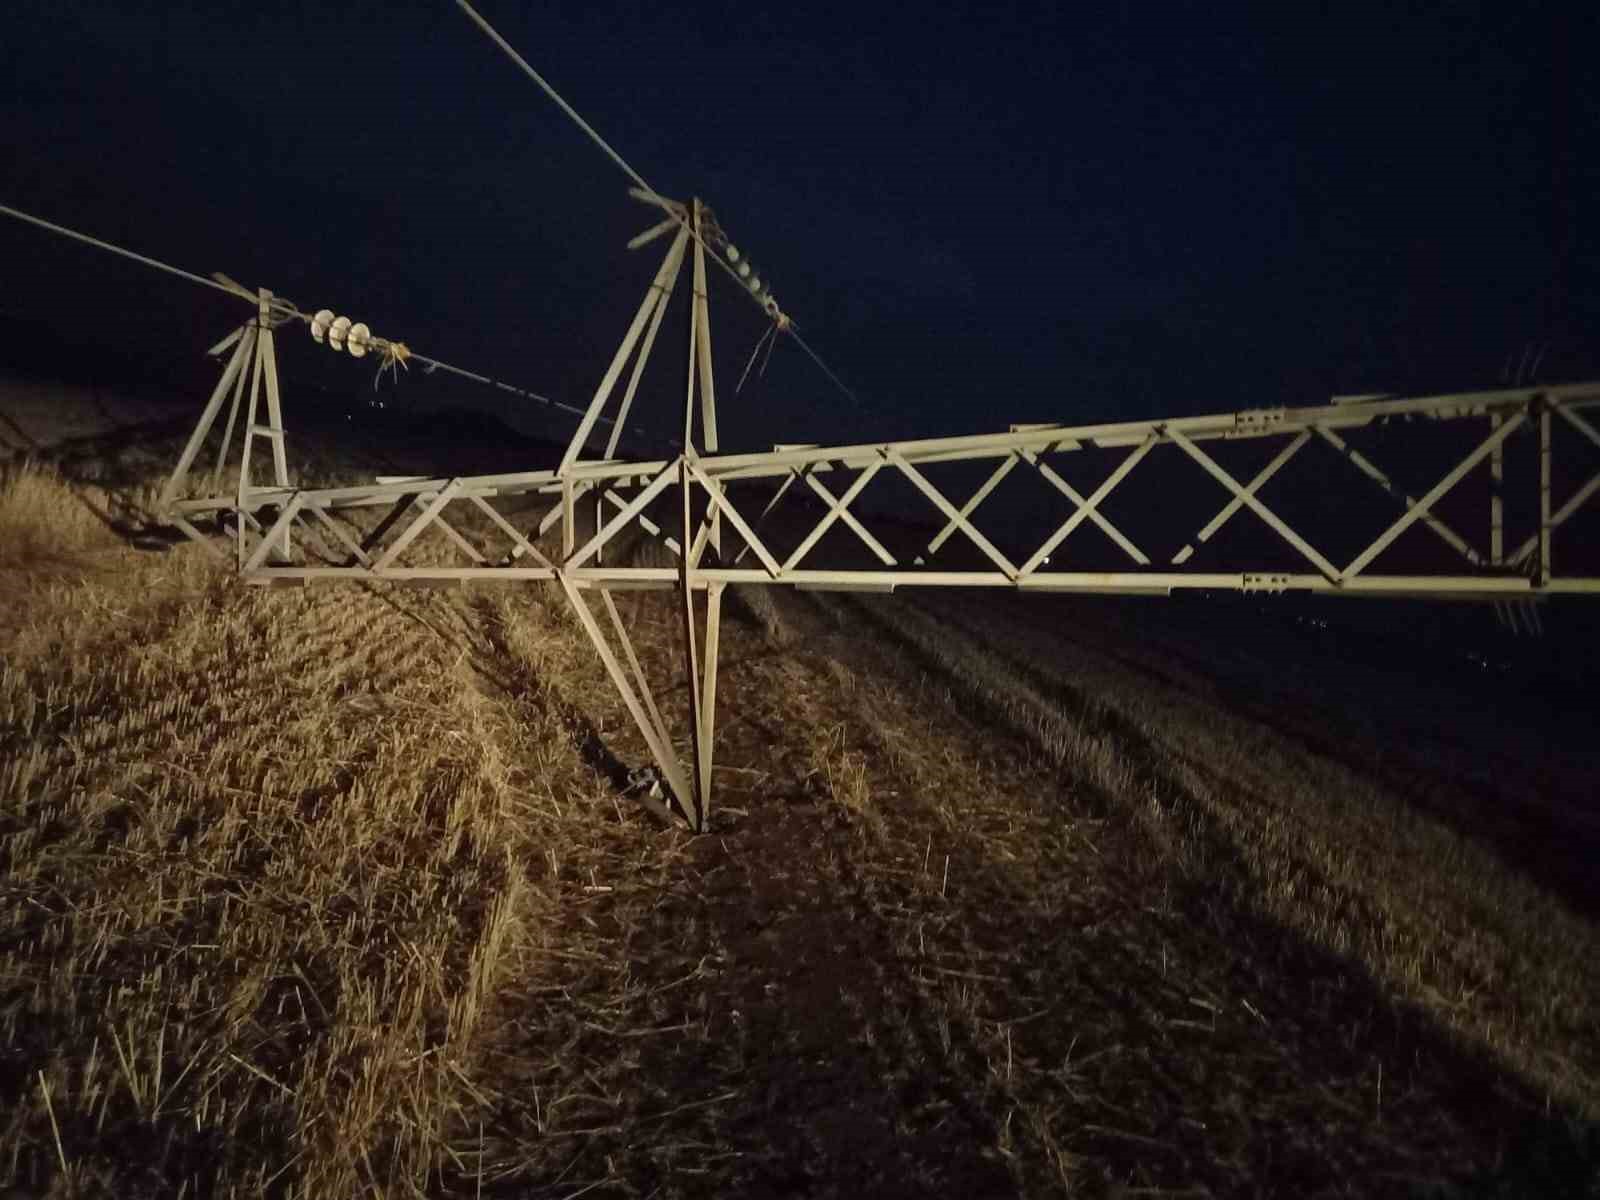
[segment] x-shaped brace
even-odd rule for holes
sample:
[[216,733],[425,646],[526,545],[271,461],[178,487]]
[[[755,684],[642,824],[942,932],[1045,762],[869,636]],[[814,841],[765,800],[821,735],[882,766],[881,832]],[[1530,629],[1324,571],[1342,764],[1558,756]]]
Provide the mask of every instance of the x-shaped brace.
[[[1174,565],[1182,565],[1194,554],[1197,544],[1202,544],[1209,540],[1246,502],[1236,494],[1220,512],[1196,534],[1195,541],[1185,545],[1171,560]],[[1269,480],[1310,440],[1310,433],[1302,431],[1274,457],[1242,490],[1253,496]]]
[[1074,503],[1076,510],[1039,548],[1022,567],[1021,575],[1031,575],[1050,555],[1086,518],[1092,520],[1139,565],[1149,565],[1149,559],[1106,518],[1098,510],[1098,506],[1150,451],[1157,442],[1153,436],[1140,443],[1086,500],[1032,450],[1021,450],[1019,454]]
[[776,578],[783,569],[728,498],[721,484],[706,475],[696,462],[687,461],[688,474],[704,487],[715,507],[727,516],[729,520],[762,562],[770,575]]
[[[959,510],[959,516],[964,520],[970,517],[976,509],[992,492],[1020,460],[1015,455],[1007,455],[1000,464]],[[959,527],[959,523],[950,519],[928,545],[926,553],[930,555],[936,552],[943,544]]]
[[589,541],[575,551],[564,565],[569,569],[579,567],[591,557],[621,529],[633,520],[674,480],[676,463],[670,463],[660,471],[650,483],[609,522],[602,527]]
[[[1379,485],[1384,491],[1402,502],[1408,510],[1413,509],[1418,502],[1397,488],[1386,474],[1369,459],[1330,430],[1316,425],[1315,431],[1360,470]],[[1444,541],[1475,566],[1482,565],[1483,559],[1468,542],[1432,513],[1425,513],[1419,518]]]
[[1253,511],[1287,542],[1314,564],[1329,579],[1336,582],[1342,577],[1338,569],[1269,508],[1250,490],[1239,484],[1237,480],[1179,430],[1167,425],[1164,433],[1242,503]]
[[1415,522],[1429,514],[1433,505],[1454,487],[1474,467],[1486,457],[1526,420],[1526,413],[1519,413],[1506,421],[1468,455],[1421,499],[1410,508],[1351,562],[1344,572],[1344,579],[1354,578],[1403,532]]
[[1017,579],[1019,572],[1015,565],[959,512],[896,448],[887,447],[880,450],[880,454],[906,476],[945,516],[947,520],[962,530],[974,544],[1010,579]]
[[782,566],[785,572],[797,566],[836,520],[843,520],[886,565],[893,566],[896,560],[848,509],[884,464],[880,459],[868,465],[845,492],[842,497],[837,497],[807,469],[797,469],[796,474],[804,474],[805,481],[829,506],[827,513],[819,520],[810,533],[792,553]]

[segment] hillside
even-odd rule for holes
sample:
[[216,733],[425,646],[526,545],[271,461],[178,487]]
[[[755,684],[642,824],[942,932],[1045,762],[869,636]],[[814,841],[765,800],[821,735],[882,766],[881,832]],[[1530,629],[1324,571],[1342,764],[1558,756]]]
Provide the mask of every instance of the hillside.
[[[645,749],[558,592],[534,588],[242,587],[192,546],[155,538],[141,512],[174,434],[164,426],[85,433],[0,484],[0,1047],[0,1174],[20,1196],[255,1196],[1592,1195],[1600,1179],[1600,939],[1585,870],[1598,840],[1587,722],[1497,714],[1492,693],[1394,661],[1334,671],[1312,643],[1161,603],[945,596],[744,598],[724,625],[714,831],[699,838],[659,825],[625,790]],[[668,596],[639,593],[618,599],[669,713],[682,708],[678,615]],[[370,434],[351,458],[331,431],[309,451],[326,476],[400,462],[442,434]]]

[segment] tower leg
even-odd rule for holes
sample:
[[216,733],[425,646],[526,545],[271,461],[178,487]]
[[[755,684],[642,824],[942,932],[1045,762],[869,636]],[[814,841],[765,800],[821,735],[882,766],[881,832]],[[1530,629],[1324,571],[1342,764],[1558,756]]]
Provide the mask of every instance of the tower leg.
[[[233,351],[173,471],[163,487],[159,500],[160,509],[165,510],[175,501],[186,480],[190,469],[213,426],[230,385],[241,384],[254,347],[254,327],[246,324],[233,337]],[[235,386],[235,411],[238,403],[239,386]],[[227,437],[231,437],[232,421],[230,417]],[[225,436],[223,454],[227,453]]]
[[1540,482],[1539,509],[1540,515],[1539,536],[1538,583],[1541,587],[1549,584],[1552,570],[1551,535],[1552,530],[1551,511],[1551,470],[1552,462],[1550,405],[1540,400]]
[[[635,688],[611,647],[580,590],[567,576],[561,575],[560,581],[574,612],[579,618],[616,687],[692,826],[698,829],[693,813],[695,805],[693,786],[684,773],[643,679],[635,652],[608,596],[606,600],[619,639],[633,666],[643,694]],[[646,795],[642,800],[661,817],[671,820],[665,807]]]
[[[1491,454],[1490,469],[1491,500],[1490,505],[1490,559],[1493,566],[1498,567],[1503,564],[1504,555],[1503,532],[1503,485],[1504,471],[1503,444],[1497,444]],[[1498,430],[1502,420],[1500,413],[1491,413],[1490,418],[1491,432]]]

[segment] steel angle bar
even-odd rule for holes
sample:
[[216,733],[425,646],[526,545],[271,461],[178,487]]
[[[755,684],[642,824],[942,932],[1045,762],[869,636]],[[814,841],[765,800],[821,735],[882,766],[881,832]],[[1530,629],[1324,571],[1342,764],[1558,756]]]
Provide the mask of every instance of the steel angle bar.
[[[1547,523],[1551,532],[1560,527],[1591,498],[1600,487],[1600,473],[1597,473],[1580,486],[1559,509],[1549,515]],[[1555,410],[1589,439],[1600,447],[1600,433],[1569,407],[1561,406]],[[1525,563],[1538,545],[1543,528],[1539,531],[1525,539],[1509,557],[1512,563]]]
[[253,431],[258,425],[258,412],[264,367],[262,350],[263,340],[258,332],[255,351],[252,357],[249,397],[245,424],[242,434],[242,448],[240,458],[240,472],[236,490],[238,507],[244,508],[251,492],[250,477],[252,469]]
[[[687,818],[692,801],[688,783],[671,743],[659,734],[581,593],[564,573],[556,572],[573,610],[579,618],[624,702],[668,782]],[[648,796],[640,795],[640,799],[654,812],[670,821],[670,815],[664,807]]]
[[712,783],[720,629],[721,602],[724,584],[712,583],[707,590],[707,603],[702,687],[699,699],[701,714],[699,729],[700,744],[698,757],[699,777],[700,830],[707,829],[710,820],[712,797]]
[[[560,573],[558,568],[477,566],[467,567],[390,567],[381,572],[362,566],[327,567],[275,566],[269,564],[257,569],[256,575],[281,575],[287,577],[378,579],[387,582],[415,582],[429,580],[519,582],[553,580]],[[599,582],[583,586],[602,586]]]
[[[1020,461],[1014,453],[1009,453],[959,510],[960,518],[969,519],[977,508]],[[925,553],[930,556],[935,553],[958,527],[956,522],[949,520],[929,542]]]
[[671,746],[671,740],[667,728],[654,699],[641,664],[609,589],[600,588],[600,594],[619,644],[623,647],[641,698],[656,731],[659,742],[664,746]]
[[[814,472],[807,472],[806,483],[830,506],[837,505],[839,517],[874,553],[884,565],[892,566],[897,565],[894,557],[865,526],[861,521],[848,511],[848,505],[852,502],[853,496],[842,500],[836,500],[832,492],[816,477]],[[867,473],[875,474],[882,464],[877,462],[867,468]]]
[[[619,566],[596,566],[565,570],[561,572],[581,588],[602,587],[624,590],[648,587],[678,586],[680,577],[679,565],[656,567]],[[734,573],[739,576],[755,576],[755,581],[764,582],[771,580],[764,570],[733,568]],[[703,586],[706,581],[706,572],[715,568],[703,568],[696,576],[696,586]]]
[[693,302],[698,314],[690,353],[699,359],[699,379],[702,407],[702,432],[705,450],[714,454],[719,448],[705,260],[705,241],[699,234],[703,212],[701,201],[697,197],[693,203],[695,233],[693,289]]
[[[1302,430],[1245,486],[1244,491],[1254,496],[1310,439],[1310,432]],[[1173,565],[1180,565],[1192,557],[1197,544],[1205,544],[1244,504],[1244,500],[1236,496],[1196,534],[1194,542],[1185,545],[1172,559]]]
[[231,332],[205,352],[206,356],[215,358],[220,356],[223,352],[237,343],[244,334],[246,330],[253,327],[254,322],[247,322]]
[[[706,798],[702,783],[709,778],[709,769],[704,760],[704,716],[702,701],[702,678],[696,637],[693,586],[695,555],[691,553],[679,558],[680,596],[687,661],[687,697],[690,721],[693,780],[691,824],[696,832],[704,830]],[[685,544],[691,543],[691,467],[686,456],[679,461],[682,529],[680,535]],[[694,368],[694,359],[691,354],[691,373]],[[691,406],[686,422],[693,416]]]
[[433,522],[447,538],[473,562],[479,564],[487,563],[485,556],[463,535],[457,530],[440,514],[434,518]]
[[[1408,511],[1417,504],[1416,500],[1396,487],[1390,478],[1369,459],[1332,431],[1318,426],[1315,432],[1337,450],[1363,473],[1375,481],[1384,492],[1400,501]],[[1419,518],[1443,540],[1473,565],[1482,565],[1484,559],[1469,543],[1430,511]]]
[[[834,497],[828,489],[810,474],[806,474],[807,482],[829,503],[829,509],[816,523],[810,532],[784,562],[781,569],[787,571],[797,566],[839,518],[848,518],[847,508],[861,493],[883,465],[881,460],[863,470],[840,497]],[[894,566],[894,560],[874,537],[850,517],[853,526],[883,562]]]
[[[1503,493],[1504,471],[1504,444],[1495,447],[1491,454],[1490,465],[1490,563],[1498,568],[1504,564],[1504,516]],[[1497,412],[1489,416],[1491,432],[1498,428],[1504,416]]]
[[796,591],[807,592],[819,591],[846,593],[891,594],[895,591],[895,585],[891,583],[875,583],[871,582],[849,583],[817,584],[798,582],[793,585]]
[[561,482],[561,554],[564,561],[572,555],[576,547],[576,524],[578,496],[574,488],[574,481],[569,477],[562,477]]
[[1022,567],[1022,575],[1032,574],[1062,541],[1072,533],[1085,518],[1091,519],[1137,563],[1143,567],[1151,561],[1098,511],[1098,506],[1126,477],[1158,442],[1153,435],[1140,443],[1087,499],[1083,497],[1032,451],[1022,451],[1021,455],[1077,506],[1076,510],[1038,549]]
[[634,250],[641,248],[668,232],[680,227],[681,223],[676,216],[670,216],[631,239],[627,242],[627,249]]
[[892,445],[882,450],[885,458],[906,476],[929,501],[960,528],[981,552],[998,566],[1009,580],[1014,580],[1019,573],[1015,565],[974,526],[954,508],[946,497]]
[[[665,533],[662,527],[641,512],[637,518],[640,525],[647,533],[656,538],[675,556],[679,555],[680,549],[678,541]],[[606,489],[604,493],[605,499],[619,510],[626,509],[627,503],[614,490]]]
[[188,538],[201,546],[207,554],[223,561],[227,560],[227,555],[214,544],[212,539],[203,534],[191,523],[183,517],[175,514],[168,514],[167,519]]
[[[213,495],[220,491],[222,476],[241,406],[247,372],[242,367],[235,375],[228,416],[213,467],[209,486]],[[257,334],[253,325],[241,330],[240,348],[244,356],[240,363],[247,361],[255,351]]]
[[[222,372],[173,470],[160,493],[159,507],[165,509],[173,503],[213,425],[229,388],[243,375],[245,362],[249,359],[254,343],[253,326],[243,326],[232,335],[237,339],[234,350]],[[229,343],[225,342],[214,348],[213,353],[219,353]],[[226,441],[222,451],[226,454]]]
[[1532,587],[1526,577],[1485,575],[1445,576],[1422,575],[1364,576],[1340,581],[1337,589],[1341,594],[1356,595],[1364,592],[1374,594],[1392,594],[1401,593],[1418,596],[1438,596],[1467,595],[1484,596],[1528,593]]
[[708,513],[705,520],[701,521],[696,530],[688,560],[691,565],[696,566],[702,561],[704,550],[713,533],[713,523],[716,509],[712,508]]
[[[459,486],[453,479],[424,505],[421,512],[383,551],[373,564],[374,572],[383,572],[408,545],[436,518],[455,496]],[[407,508],[421,500],[421,495],[414,495],[412,500],[405,504]]]
[[[274,482],[282,488],[290,485],[287,462],[287,450],[282,417],[281,397],[275,352],[275,336],[271,328],[265,326],[259,330],[257,340],[257,355],[264,363],[264,381],[270,427],[275,435],[271,437],[271,449],[274,465]],[[270,302],[271,294],[263,289],[261,294],[263,306]]]
[[1343,573],[1343,578],[1347,580],[1356,576],[1405,530],[1428,513],[1434,504],[1457,484],[1469,471],[1486,457],[1526,420],[1526,413],[1517,413],[1506,420],[1400,518],[1393,523],[1353,560]]
[[[559,521],[566,516],[567,491],[564,489],[561,496],[554,505],[542,515],[538,528],[538,535],[543,537]],[[570,493],[573,502],[582,499],[585,494],[597,485],[591,482],[581,481],[572,485]]]
[[564,565],[568,569],[579,567],[639,514],[673,482],[674,474],[672,469],[675,464],[670,462],[663,466],[652,481],[609,522],[605,525],[582,547],[572,552]]
[[[1115,572],[1038,572],[1031,576],[1013,578],[999,571],[818,570],[794,569],[775,579],[759,568],[697,568],[695,579],[696,589],[715,583],[795,585],[809,590],[902,587],[977,587],[1028,590],[1084,590],[1170,588],[1249,591],[1310,591],[1346,594],[1346,586],[1320,573],[1288,573],[1269,570],[1219,573],[1137,571]],[[1525,577],[1486,575],[1372,575],[1349,581],[1348,594],[1403,592],[1438,594],[1526,592],[1530,585]],[[677,567],[585,569],[567,574],[579,586],[623,586],[628,583],[676,583],[680,577]]]
[[1600,446],[1600,433],[1569,404],[1552,404],[1552,408],[1577,429],[1589,440],[1597,446]]
[[674,278],[690,234],[686,226],[679,231],[620,344],[561,460],[559,473],[565,474],[577,462],[591,432],[606,403],[626,361],[631,353],[654,307],[666,301],[665,284],[670,275]]
[[[430,525],[435,525],[470,561],[481,565],[487,561],[483,554],[444,517],[442,506],[434,515],[423,519],[409,534],[408,540],[417,536]],[[402,514],[412,506],[429,504],[436,499],[440,493],[431,491],[414,492],[403,498],[398,511]],[[455,490],[446,503],[472,498],[462,495],[461,481],[457,481]]]
[[[386,497],[385,500],[392,500],[389,509],[361,538],[360,543],[364,550],[373,555],[381,555],[386,540],[394,533],[401,520],[411,513],[417,493],[407,492],[396,497]],[[316,494],[308,497],[308,503],[320,503]],[[336,505],[327,504],[335,511],[340,511]]]
[[[786,477],[756,519],[755,528],[759,532],[770,513],[774,510],[793,483],[806,472],[807,468],[791,468],[786,473]],[[751,549],[747,542],[734,557],[733,561],[736,566]]]
[[[698,329],[701,314],[697,299],[691,290],[689,321],[689,350],[687,362],[687,374],[682,432],[682,444],[686,454],[694,452],[693,424],[694,404],[699,358],[697,353]],[[688,535],[686,530],[684,536],[687,542]]]
[[1236,479],[1190,440],[1184,433],[1168,427],[1168,436],[1220,483],[1252,510],[1292,546],[1314,564],[1329,580],[1338,581],[1341,576],[1339,570],[1252,493],[1245,490]]
[[[673,256],[671,269],[659,294],[660,298],[656,304],[639,353],[636,360],[605,450],[605,458],[609,460],[614,458],[645,365],[650,355],[668,305],[667,301],[676,284],[683,257],[681,250]],[[656,229],[663,230],[665,226],[679,224],[674,217],[669,219]]]
[[500,513],[481,496],[474,495],[467,498],[477,507],[488,516],[495,525],[513,541],[513,547],[507,557],[508,561],[514,561],[526,554],[531,556],[542,565],[549,567],[554,565],[543,553]]
[[333,520],[323,508],[308,502],[305,506],[318,520],[319,525],[327,531],[354,556],[359,563],[370,567],[372,559],[355,539],[354,539]]
[[1238,591],[1244,589],[1246,577],[1244,573],[1131,572],[1039,572],[1017,580],[1017,590],[1027,592],[1080,592],[1132,594],[1151,592],[1165,593],[1177,588]]
[[240,568],[242,574],[251,573],[261,566],[268,555],[280,539],[285,539],[288,531],[306,501],[302,494],[297,494],[283,507],[274,523],[263,535],[255,550]]
[[[1600,474],[1596,474],[1587,481],[1556,511],[1549,517],[1549,527],[1552,532],[1560,527],[1600,489]],[[1512,554],[1509,560],[1514,563],[1525,562],[1537,546],[1540,534],[1536,533],[1524,540]]]
[[1538,578],[1541,585],[1547,583],[1552,573],[1552,525],[1551,521],[1552,469],[1551,412],[1549,404],[1541,404],[1539,412],[1540,477],[1539,494],[1539,509],[1540,513]]
[[691,476],[705,487],[714,506],[728,517],[730,522],[753,550],[771,575],[775,577],[780,574],[782,569],[763,543],[726,496],[722,485],[705,475],[696,463],[685,458],[686,476]]
[[[1175,431],[1191,442],[1222,438],[1281,436],[1320,424],[1333,428],[1360,426],[1385,417],[1432,415],[1447,419],[1484,415],[1496,408],[1514,412],[1540,394],[1571,403],[1600,402],[1600,384],[1588,383],[1548,388],[1511,390],[1277,410],[1280,419],[1271,424],[1250,424],[1258,414],[1250,410],[1192,417],[1081,426],[1053,426],[1035,430],[941,438],[790,449],[768,453],[734,454],[702,458],[699,466],[715,479],[752,467],[749,478],[784,473],[779,468],[825,461],[861,467],[890,446],[912,463],[1000,456],[1014,449],[1042,447],[1071,440],[1086,441],[1101,445],[1113,439],[1142,440],[1154,433],[1165,440]],[[617,474],[640,468],[609,468]]]

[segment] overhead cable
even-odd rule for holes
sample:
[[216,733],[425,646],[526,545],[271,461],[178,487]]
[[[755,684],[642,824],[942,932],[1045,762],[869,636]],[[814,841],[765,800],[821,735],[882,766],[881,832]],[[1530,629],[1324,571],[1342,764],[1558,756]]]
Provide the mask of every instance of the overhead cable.
[[[553,87],[467,0],[456,0],[457,5],[566,115],[618,166],[644,191],[657,198],[661,196]],[[667,212],[701,245],[711,250],[711,259],[761,308],[763,302],[749,291],[744,280],[705,239],[685,214],[668,207]],[[778,320],[779,328],[792,334],[805,352],[823,371],[829,380],[854,404],[859,404],[857,397],[803,340],[787,318]]]
[[[0,205],[0,213],[67,238],[119,256],[252,304],[258,303],[258,299],[243,287],[203,276],[5,205]],[[406,357],[429,368],[439,370],[547,405],[573,415],[584,416],[586,410],[413,351],[408,351]],[[313,318],[284,298],[273,295],[271,302],[273,312],[284,319],[294,319],[310,324]],[[373,338],[374,346],[385,344],[385,339]],[[601,417],[600,422],[607,425],[615,423],[609,418]]]
[[0,204],[0,213],[4,214],[54,233],[120,256],[200,285],[234,296],[240,295],[235,289],[217,281],[185,270],[7,206]]

